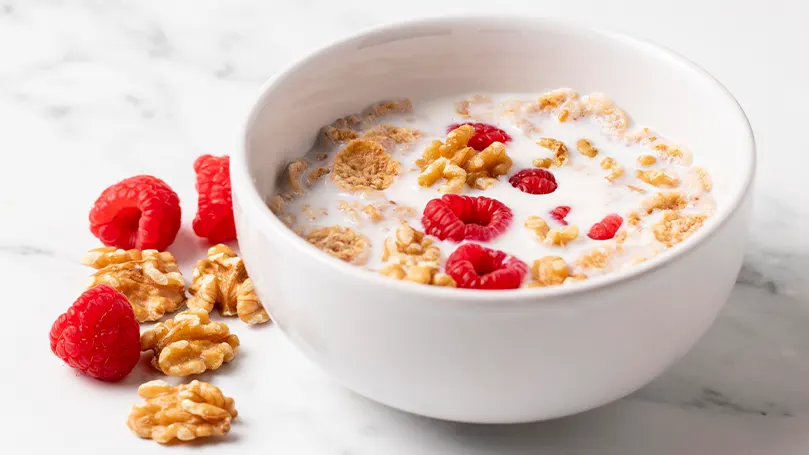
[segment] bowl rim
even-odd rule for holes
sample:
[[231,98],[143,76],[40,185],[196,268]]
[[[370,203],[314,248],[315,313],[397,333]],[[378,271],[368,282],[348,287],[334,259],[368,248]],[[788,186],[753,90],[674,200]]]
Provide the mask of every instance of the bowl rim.
[[[233,190],[242,210],[255,212],[254,218],[260,220],[260,230],[269,229],[301,254],[321,263],[349,280],[372,283],[394,294],[408,295],[417,300],[421,297],[445,302],[450,305],[494,302],[515,304],[534,303],[542,299],[544,308],[557,297],[590,294],[642,277],[683,258],[716,234],[740,208],[753,186],[757,157],[754,134],[748,118],[740,104],[728,89],[711,74],[694,62],[669,48],[646,39],[606,28],[596,27],[574,20],[540,16],[505,14],[489,15],[461,14],[425,17],[384,23],[366,28],[321,46],[283,68],[265,82],[259,90],[242,130],[242,143],[237,152],[231,154],[231,178]],[[492,27],[501,25],[551,29],[561,27],[570,32],[616,41],[642,51],[657,53],[668,59],[673,66],[683,66],[678,71],[691,71],[725,97],[730,112],[734,111],[746,131],[739,131],[740,135],[745,134],[747,146],[743,152],[748,158],[741,189],[731,195],[727,208],[716,213],[714,221],[665,253],[631,267],[563,286],[482,291],[478,290],[425,286],[389,278],[344,262],[320,251],[298,236],[278,219],[269,209],[253,183],[247,164],[250,137],[257,118],[266,106],[266,98],[277,83],[302,66],[339,48],[357,43],[370,37],[399,32],[426,26],[456,26],[463,23]],[[581,303],[595,303],[600,299],[586,299]]]

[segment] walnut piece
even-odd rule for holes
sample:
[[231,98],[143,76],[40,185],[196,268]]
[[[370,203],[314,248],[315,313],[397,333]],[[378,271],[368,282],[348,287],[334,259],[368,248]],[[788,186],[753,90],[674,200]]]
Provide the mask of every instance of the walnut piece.
[[609,182],[613,182],[619,178],[624,175],[624,168],[618,164],[613,158],[607,157],[602,160],[600,164],[601,168],[611,172],[605,177]]
[[572,225],[559,228],[553,228],[548,231],[544,240],[546,244],[563,247],[577,238],[579,234],[579,230],[577,226]]
[[636,170],[636,176],[638,179],[656,187],[664,187],[673,188],[679,186],[679,180],[676,176],[667,174],[665,171],[659,170]]
[[202,373],[208,370],[216,370],[224,363],[228,363],[235,357],[239,343],[239,338],[230,332],[228,326],[223,323],[210,321],[208,312],[203,309],[190,309],[180,313],[163,323],[157,323],[153,328],[142,333],[140,339],[141,351],[152,351],[153,355],[151,362],[154,368],[169,376],[185,376]]
[[657,160],[654,156],[650,155],[642,155],[637,158],[637,160],[638,164],[642,166],[649,166],[654,165],[657,161]]
[[328,254],[337,258],[355,265],[362,265],[367,262],[370,248],[370,241],[363,235],[349,228],[345,228],[338,225],[332,225],[315,229],[306,234],[306,240],[313,245]]
[[164,314],[176,311],[185,301],[185,281],[172,254],[153,250],[120,250],[109,246],[90,250],[82,260],[83,264],[99,269],[92,277],[89,287],[104,284],[110,285],[125,295],[133,308],[136,319],[140,322],[159,320]]
[[193,281],[189,289],[191,296],[188,300],[187,305],[189,309],[200,309],[210,313],[215,306],[222,316],[238,315],[241,320],[249,324],[259,324],[269,321],[269,316],[256,294],[251,280],[248,275],[243,261],[227,245],[219,244],[208,249],[207,258],[198,261],[193,272]]
[[[475,150],[463,150],[468,148],[468,142],[474,134],[474,127],[470,125],[462,125],[448,133],[445,142],[438,140],[434,140],[424,151],[421,158],[416,160],[416,164],[423,170],[429,165],[438,159],[442,157],[449,159],[452,163],[462,167],[465,165],[465,162]],[[457,154],[462,151],[462,155]]]
[[188,441],[198,438],[213,436],[223,436],[229,432],[231,421],[238,415],[233,398],[224,396],[220,389],[210,384],[195,380],[190,383],[174,387],[161,380],[155,380],[142,384],[138,389],[138,394],[146,401],[134,405],[127,420],[128,427],[141,438],[150,439],[162,444],[175,440]]
[[400,163],[392,159],[390,155],[386,152],[384,146],[375,141],[359,139],[350,142],[335,155],[331,177],[333,181],[342,188],[350,191],[373,190],[384,190],[391,186],[394,178],[400,171]]
[[512,166],[513,162],[506,152],[505,145],[499,142],[494,142],[483,150],[476,154],[464,164],[467,175],[467,183],[470,187],[483,190],[489,188],[497,181],[497,177],[507,174]]
[[386,239],[382,260],[389,263],[379,272],[383,275],[402,280],[431,285],[451,287],[456,287],[456,282],[448,275],[440,272],[440,249],[432,244],[432,240],[423,233],[413,228],[406,223],[402,223],[397,229],[394,236]]
[[539,240],[544,241],[546,236],[550,229],[546,221],[542,218],[538,216],[529,216],[524,223],[524,227],[533,233]]
[[673,163],[687,166],[691,164],[692,160],[692,156],[691,152],[683,147],[669,144],[660,143],[654,145],[653,149],[658,152],[658,155],[663,159]]
[[643,208],[645,209],[647,214],[651,214],[656,210],[681,210],[687,206],[687,201],[681,192],[659,192],[654,195],[644,200],[642,203]]
[[657,240],[669,247],[681,242],[689,237],[701,227],[708,216],[701,214],[695,214],[683,215],[676,211],[667,211],[664,215],[661,221],[652,226],[652,232]]
[[561,141],[551,138],[544,137],[535,143],[542,147],[553,151],[552,164],[557,167],[560,167],[569,161],[569,153],[566,145]]
[[598,154],[598,150],[594,147],[592,145],[588,140],[584,139],[579,139],[577,142],[577,151],[581,154],[588,157],[593,158]]
[[497,183],[497,177],[508,173],[513,163],[511,158],[507,155],[505,147],[502,143],[495,142],[479,152],[468,146],[468,142],[474,133],[474,128],[470,125],[462,125],[447,134],[446,142],[435,140],[426,148],[421,157],[415,162],[422,170],[418,178],[419,186],[429,187],[444,177],[447,181],[439,190],[444,193],[458,193],[462,191],[465,184],[472,188],[484,190]]
[[569,266],[564,259],[558,256],[546,256],[534,261],[532,268],[532,276],[533,280],[527,285],[530,287],[542,287],[560,285],[582,280],[587,278],[586,275],[580,274],[571,275],[571,271]]

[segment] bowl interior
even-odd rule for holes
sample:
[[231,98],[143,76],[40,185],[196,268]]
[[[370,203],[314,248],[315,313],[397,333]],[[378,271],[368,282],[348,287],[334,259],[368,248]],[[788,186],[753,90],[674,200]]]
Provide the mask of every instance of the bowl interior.
[[[401,97],[418,99],[479,91],[540,93],[561,87],[571,87],[580,93],[603,92],[629,113],[636,124],[648,127],[693,151],[695,164],[707,167],[713,176],[718,215],[711,218],[709,224],[720,222],[737,203],[749,183],[754,161],[754,148],[748,122],[735,100],[718,82],[690,62],[658,46],[618,34],[587,29],[567,23],[541,19],[489,18],[481,19],[458,18],[416,22],[380,28],[327,47],[295,65],[270,82],[249,122],[246,140],[247,170],[261,198],[271,195],[285,164],[303,155],[314,142],[321,127],[346,114],[356,112],[376,101]],[[695,238],[712,229],[707,225]]]

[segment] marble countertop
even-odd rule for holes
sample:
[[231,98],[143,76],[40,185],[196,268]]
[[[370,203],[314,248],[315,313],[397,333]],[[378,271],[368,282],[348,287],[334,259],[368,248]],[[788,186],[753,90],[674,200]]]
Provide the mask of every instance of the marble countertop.
[[[183,201],[186,225],[176,243],[185,272],[205,249],[187,232],[196,205],[191,162],[199,153],[225,154],[237,147],[244,116],[264,79],[299,56],[342,35],[370,25],[429,14],[506,8],[502,2],[408,0],[407,5],[387,6],[375,1],[142,0],[101,1],[0,0],[0,227],[0,264],[6,320],[0,339],[14,361],[0,363],[0,377],[11,404],[0,418],[4,444],[16,445],[18,454],[54,446],[68,452],[115,448],[121,454],[164,449],[130,435],[124,423],[129,406],[136,401],[136,385],[153,374],[144,366],[122,384],[103,384],[76,377],[48,352],[46,333],[53,320],[80,293],[88,273],[77,261],[84,251],[97,245],[85,222],[90,204],[107,184],[138,173],[153,173],[172,183]],[[805,174],[809,164],[802,132],[809,102],[809,64],[805,58],[807,4],[796,0],[740,1],[730,11],[721,0],[683,0],[675,2],[572,0],[565,2],[526,2],[518,8],[535,15],[570,16],[649,38],[686,55],[720,79],[737,96],[753,124],[760,152],[755,213],[745,264],[733,294],[714,326],[691,353],[656,381],[630,397],[595,411],[552,422],[514,426],[476,426],[440,422],[408,415],[373,404],[338,387],[299,356],[272,325],[255,330],[236,327],[243,344],[237,382],[234,367],[224,372],[225,388],[231,380],[242,398],[240,419],[227,441],[193,449],[310,454],[551,454],[806,454],[809,448],[809,281],[804,278],[809,265],[809,186]]]

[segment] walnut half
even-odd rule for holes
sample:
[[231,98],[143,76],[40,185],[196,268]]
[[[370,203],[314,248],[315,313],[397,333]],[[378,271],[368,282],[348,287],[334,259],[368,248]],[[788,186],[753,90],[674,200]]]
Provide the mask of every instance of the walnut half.
[[223,395],[220,389],[210,384],[194,380],[191,383],[174,387],[161,380],[155,380],[142,384],[138,389],[138,394],[147,401],[133,405],[127,421],[128,427],[141,438],[150,439],[162,444],[175,440],[188,441],[198,438],[213,436],[223,436],[229,432],[232,419],[238,415],[233,399]]
[[92,276],[89,287],[103,284],[107,284],[115,288],[126,296],[132,305],[137,321],[142,322],[159,320],[164,314],[176,311],[185,300],[185,281],[179,270],[176,260],[170,253],[153,250],[123,250],[110,247],[91,249],[82,260],[82,263],[99,270]]
[[228,363],[235,357],[239,343],[238,337],[230,332],[226,324],[219,322],[211,322],[208,313],[202,309],[191,309],[178,314],[164,323],[158,323],[151,329],[144,332],[140,337],[141,351],[153,351],[152,365],[166,375],[177,376],[185,376],[202,373],[207,370],[216,370],[224,363]]
[[193,280],[188,292],[193,296],[188,299],[187,306],[191,309],[200,309],[210,312],[216,306],[222,316],[238,315],[241,320],[249,324],[259,324],[269,321],[269,316],[259,299],[245,268],[243,260],[239,257],[227,246],[219,243],[208,250],[208,258],[198,261],[193,273]]

